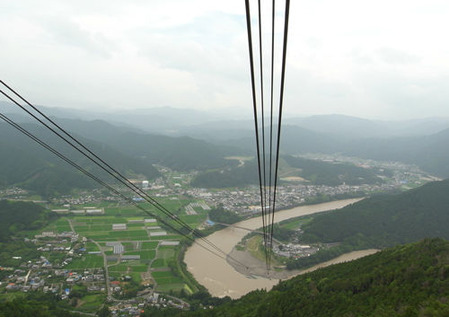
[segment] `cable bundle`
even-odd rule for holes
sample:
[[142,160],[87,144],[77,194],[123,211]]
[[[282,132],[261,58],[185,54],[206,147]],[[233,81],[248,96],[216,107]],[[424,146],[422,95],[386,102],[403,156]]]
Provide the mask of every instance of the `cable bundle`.
[[[250,0],[245,0],[251,79],[251,84],[254,118],[257,155],[262,220],[267,271],[270,269],[273,237],[274,214],[276,205],[276,194],[278,178],[279,159],[281,128],[284,93],[288,30],[290,4],[290,0],[285,0],[285,7],[278,12],[280,7],[276,4],[276,0],[262,2],[258,0],[254,9],[251,9]],[[276,35],[281,29],[282,41],[277,43]],[[281,27],[278,23],[279,19],[285,19]],[[270,47],[267,54],[265,47]],[[277,125],[275,114],[277,109]],[[256,27],[252,28],[254,23]]]
[[[130,181],[117,170],[96,154],[68,132],[29,102],[0,79],[0,93],[4,95],[7,99],[20,108],[69,146],[77,151],[111,177],[114,182],[106,180],[96,172],[87,170],[79,164],[75,163],[72,159],[18,124],[0,112],[0,118],[11,126],[60,158],[64,161],[96,182],[106,188],[112,193],[132,204],[145,213],[158,220],[158,221],[189,240],[196,243],[211,253],[223,259],[229,259],[248,269],[248,267],[231,256],[228,255],[222,250],[178,217],[152,197]],[[161,212],[163,216],[153,213],[140,205],[133,200],[134,195],[138,196]],[[22,105],[20,101],[26,104],[26,106]]]

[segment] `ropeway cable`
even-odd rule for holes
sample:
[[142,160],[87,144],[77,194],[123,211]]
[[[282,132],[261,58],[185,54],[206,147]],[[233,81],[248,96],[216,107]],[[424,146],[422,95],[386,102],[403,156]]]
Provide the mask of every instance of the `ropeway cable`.
[[[142,211],[150,216],[155,218],[163,224],[167,226],[179,234],[183,236],[193,242],[197,243],[201,247],[215,255],[225,260],[229,258],[235,262],[247,268],[248,270],[248,267],[239,261],[229,255],[225,256],[214,251],[208,248],[191,237],[187,235],[166,221],[161,217],[156,214],[152,213],[135,202],[132,198],[125,196],[125,195],[85,169],[78,164],[74,162],[66,156],[49,145],[36,136],[32,133],[25,129],[2,113],[0,113],[0,119],[1,119],[40,145],[54,154],[79,171],[106,188],[118,196],[132,204]],[[226,255],[223,251],[220,252]]]
[[[262,174],[261,170],[266,167],[262,166],[261,165],[260,153],[259,130],[257,103],[255,80],[255,75],[253,49],[252,31],[251,24],[251,15],[250,4],[249,0],[245,0],[246,16],[247,26],[248,44],[249,48],[250,68],[251,83],[251,87],[253,106],[254,120],[255,128],[256,144],[257,164],[258,168],[259,188],[260,196],[261,212],[263,227],[263,239],[266,244],[267,238],[265,219],[265,207],[264,192],[262,180]],[[267,253],[265,252],[266,262],[268,266],[268,262]]]
[[271,230],[270,245],[272,245],[273,238],[274,222],[274,217],[276,198],[278,177],[279,161],[281,135],[282,117],[284,101],[285,76],[286,68],[287,53],[288,33],[289,20],[290,6],[290,0],[286,0],[285,13],[284,29],[283,48],[282,65],[281,76],[281,83],[279,105],[278,125],[277,140],[277,144],[275,165],[274,187],[273,196],[273,200]]
[[[279,109],[277,134],[275,146],[276,150],[273,154],[274,133],[273,130],[274,116],[275,48],[275,35],[276,1],[272,0],[271,11],[271,59],[270,94],[269,146],[269,159],[267,160],[265,132],[265,122],[264,118],[265,112],[264,73],[263,46],[262,11],[261,0],[257,0],[259,45],[258,60],[259,67],[258,71],[260,78],[260,90],[256,93],[256,84],[253,37],[252,37],[250,0],[245,0],[250,66],[251,84],[255,129],[257,158],[258,162],[259,183],[261,199],[261,209],[266,261],[268,270],[270,267],[273,239],[274,227],[274,214],[276,203],[277,180],[278,176],[281,127],[285,80],[285,72],[290,1],[285,0],[285,8],[284,15],[285,19],[284,26],[283,35],[281,76],[279,90],[280,94],[279,99]],[[257,95],[261,105],[260,121],[259,120]],[[259,129],[261,130],[262,140],[260,141]],[[262,122],[260,128],[258,123]],[[261,157],[261,148],[262,150],[262,160]]]
[[[61,127],[29,102],[0,79],[0,83],[1,83],[27,104],[58,129],[82,148],[81,149],[74,145],[71,141],[67,139],[29,111],[0,89],[0,92],[19,107],[43,125],[68,144],[90,160],[117,180],[127,187],[132,190],[142,198],[172,219],[187,230],[193,233],[196,237],[201,239],[212,247],[221,252],[220,249],[207,239],[198,233],[195,229],[191,227],[171,212],[149,195],[134,184],[129,181],[128,179],[85,146],[80,142],[68,133]],[[93,158],[86,154],[83,150],[87,151]],[[98,163],[99,160],[102,164]],[[104,166],[108,167],[107,170]]]
[[[133,184],[131,183],[123,176],[109,165],[107,166],[123,177],[127,182],[127,183],[106,169],[70,142],[53,129],[22,106],[2,90],[0,88],[0,92],[38,121],[70,145],[112,176],[122,184],[161,211],[189,232],[207,244],[218,252],[221,253],[234,261],[247,268],[247,266],[227,254],[214,244],[204,237],[194,229],[189,226],[175,215],[170,212],[163,206]],[[51,122],[53,121],[38,110],[6,84],[2,80],[0,82],[4,85],[37,111]],[[46,146],[36,140],[34,140],[74,167],[78,169],[78,168],[59,155],[65,156],[59,152],[60,155],[51,150]],[[193,241],[193,239],[172,226],[163,220],[161,222],[167,225],[182,235]],[[71,136],[64,130],[58,126],[58,128],[71,138],[84,147],[81,143]],[[98,156],[92,153],[96,157],[103,162]],[[3,114],[1,118],[5,120],[5,116]],[[21,132],[29,136],[30,133]],[[99,183],[103,185],[107,184],[103,182]],[[125,196],[123,197],[127,200],[130,199]],[[110,186],[106,186],[107,188],[111,190]],[[139,206],[133,202],[132,202],[134,205]],[[142,210],[145,211],[148,215],[148,211]],[[58,124],[52,123],[56,126]],[[112,190],[116,193],[118,191]],[[159,216],[158,219],[162,219]],[[134,185],[130,186],[130,184]]]

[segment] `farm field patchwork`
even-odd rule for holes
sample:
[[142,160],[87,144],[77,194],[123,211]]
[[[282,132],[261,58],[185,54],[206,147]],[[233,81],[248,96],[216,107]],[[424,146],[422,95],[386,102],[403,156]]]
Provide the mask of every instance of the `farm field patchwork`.
[[[152,206],[142,204],[153,216],[145,214],[133,206],[121,206],[102,204],[105,213],[96,215],[67,213],[46,227],[45,231],[58,233],[76,231],[80,238],[76,244],[72,246],[74,254],[69,262],[64,265],[64,269],[76,271],[88,271],[103,268],[106,260],[108,268],[107,273],[110,279],[126,284],[130,278],[133,285],[152,285],[159,292],[179,291],[184,290],[191,294],[190,281],[183,279],[184,273],[178,271],[181,269],[177,263],[184,237],[165,225],[165,221],[170,223],[171,219],[163,215]],[[163,201],[163,205],[181,220],[192,228],[196,228],[207,219],[207,211],[195,206],[190,199],[173,199],[167,198]],[[76,209],[82,210],[84,206],[77,206]],[[70,247],[70,238],[67,246]],[[164,222],[159,221],[160,217]]]

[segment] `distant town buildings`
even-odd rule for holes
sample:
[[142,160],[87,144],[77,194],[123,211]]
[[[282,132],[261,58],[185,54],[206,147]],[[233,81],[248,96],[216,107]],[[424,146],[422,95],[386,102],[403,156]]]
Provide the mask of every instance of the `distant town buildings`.
[[70,213],[80,215],[84,214],[89,215],[97,215],[104,214],[104,208],[86,207],[81,208],[83,209],[71,209],[67,208],[61,209],[53,209],[52,211],[59,214],[66,214]]

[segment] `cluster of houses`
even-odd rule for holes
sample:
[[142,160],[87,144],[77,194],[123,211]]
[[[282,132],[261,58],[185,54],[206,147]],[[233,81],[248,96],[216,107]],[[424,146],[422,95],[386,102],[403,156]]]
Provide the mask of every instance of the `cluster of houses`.
[[[146,307],[150,306],[158,308],[164,308],[171,307],[181,309],[189,309],[189,304],[181,300],[171,296],[164,295],[154,292],[147,292],[146,294],[138,294],[138,298],[118,303],[109,307],[110,310],[113,316],[139,316],[144,311]],[[144,293],[147,291],[142,291]]]
[[20,291],[24,292],[33,291],[39,291],[55,293],[60,295],[62,299],[66,299],[69,295],[74,284],[76,283],[85,285],[88,292],[105,292],[105,277],[103,269],[98,269],[91,271],[86,271],[80,272],[62,269],[53,269],[49,268],[49,261],[41,257],[41,259],[34,262],[21,265],[21,268],[11,270],[11,274],[6,277],[2,282],[5,286],[5,291]]
[[[299,205],[305,202],[307,198],[315,197],[321,195],[331,196],[353,193],[362,192],[366,193],[380,191],[388,191],[397,188],[398,184],[378,184],[348,185],[344,184],[337,186],[316,185],[294,184],[278,186],[277,195],[277,210]],[[216,206],[221,205],[227,210],[236,212],[242,215],[249,215],[260,212],[260,191],[258,187],[254,186],[247,187],[249,188],[238,190],[217,190],[212,192],[205,189],[195,188],[190,189],[184,192],[191,196],[204,199],[207,204]]]
[[274,244],[273,247],[273,252],[278,256],[290,258],[294,258],[296,259],[302,257],[306,257],[311,255],[317,252],[320,249],[317,247],[308,245],[304,245],[289,243],[287,244]]

